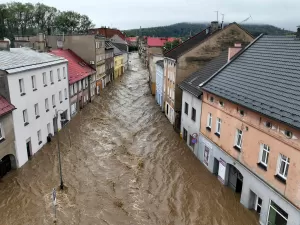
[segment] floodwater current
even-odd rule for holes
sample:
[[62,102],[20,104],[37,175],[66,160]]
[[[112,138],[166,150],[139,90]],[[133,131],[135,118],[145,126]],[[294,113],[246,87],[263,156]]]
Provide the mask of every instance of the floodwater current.
[[[215,176],[208,171],[197,159],[174,130],[150,94],[148,83],[148,72],[142,65],[137,54],[130,54],[130,60],[131,69],[104,89],[102,93],[75,116],[71,121],[59,134],[62,162],[62,169],[64,182],[67,188],[62,191],[57,191],[57,224],[72,225],[92,225],[96,224],[111,225],[243,225],[254,225],[258,224],[257,216],[239,203],[239,196],[227,187],[222,185]],[[59,189],[59,177],[56,138],[50,143],[46,144],[34,157],[21,168],[11,172],[0,181],[0,225],[32,225],[53,224],[54,219],[51,193],[53,188]]]

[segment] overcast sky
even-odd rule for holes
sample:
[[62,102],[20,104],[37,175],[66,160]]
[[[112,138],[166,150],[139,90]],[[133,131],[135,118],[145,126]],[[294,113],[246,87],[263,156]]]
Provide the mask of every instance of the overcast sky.
[[[253,18],[244,23],[261,23],[274,25],[284,29],[296,30],[296,26],[300,24],[300,0],[206,0],[116,0],[86,0],[82,1],[70,0],[42,0],[44,4],[55,7],[60,10],[72,10],[89,16],[97,27],[104,26],[116,27],[123,30],[133,28],[158,26],[163,25],[168,25],[180,22],[208,22],[216,19],[216,13],[213,11],[219,11],[219,20],[221,20],[221,13],[225,14],[225,22],[240,22],[251,15]],[[38,3],[38,0],[18,0],[24,2]],[[8,1],[0,0],[3,3]]]

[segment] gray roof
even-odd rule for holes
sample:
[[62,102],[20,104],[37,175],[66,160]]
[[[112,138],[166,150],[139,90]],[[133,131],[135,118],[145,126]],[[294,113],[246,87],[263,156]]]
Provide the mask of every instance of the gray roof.
[[116,42],[112,43],[120,50],[123,52],[127,52],[127,45],[126,44],[118,43],[114,43]]
[[159,60],[155,63],[158,65],[162,67],[163,69],[164,67],[164,61],[163,60]]
[[219,55],[219,56],[215,58],[208,63],[201,69],[193,73],[186,79],[181,83],[179,85],[180,88],[190,93],[198,98],[201,96],[202,92],[201,88],[198,86],[202,83],[208,79],[221,68],[227,63],[228,57],[228,50],[227,50],[223,52]]
[[123,52],[114,45],[116,44],[112,44],[112,45],[114,49],[114,55],[121,55],[122,53]]
[[105,41],[105,48],[108,49],[113,49],[114,47],[110,41]]
[[238,56],[212,77],[203,87],[203,89],[240,105],[297,128],[300,128],[300,40],[292,36],[275,36],[261,35]]
[[29,48],[11,48],[10,51],[0,51],[0,70],[4,70],[8,72],[9,73],[14,73],[26,70],[38,68],[63,62],[67,62],[67,60],[61,57],[56,56],[48,53],[40,53]]

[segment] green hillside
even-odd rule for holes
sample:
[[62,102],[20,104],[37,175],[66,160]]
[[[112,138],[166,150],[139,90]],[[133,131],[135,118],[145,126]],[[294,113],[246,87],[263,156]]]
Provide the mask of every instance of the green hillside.
[[[206,23],[178,23],[172,25],[166,26],[143,28],[141,29],[141,35],[144,36],[169,37],[187,37],[191,35],[194,35],[204,29],[210,24]],[[262,33],[266,34],[275,35],[284,35],[292,33],[292,32],[271,25],[259,24],[241,24],[241,26],[248,30],[253,36],[257,36]],[[138,29],[132,29],[123,31],[129,36],[139,36],[140,30]]]

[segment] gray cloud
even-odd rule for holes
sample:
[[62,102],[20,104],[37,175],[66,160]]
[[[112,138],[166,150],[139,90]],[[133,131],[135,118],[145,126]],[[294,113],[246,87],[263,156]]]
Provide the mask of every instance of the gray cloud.
[[[72,10],[89,16],[93,21],[97,27],[106,25],[123,29],[139,28],[139,26],[146,27],[165,25],[181,22],[208,22],[216,19],[216,14],[214,11],[218,10],[221,13],[225,14],[225,22],[240,22],[247,18],[251,13],[252,19],[245,23],[261,23],[274,25],[279,27],[291,30],[296,30],[296,26],[300,24],[300,16],[299,12],[300,4],[300,0],[246,0],[192,0],[153,0],[149,1],[135,0],[110,0],[106,1],[92,0],[79,1],[63,0],[42,0],[43,3],[57,8],[61,10]],[[29,2],[36,3],[39,1],[31,0],[20,0],[23,2]],[[219,19],[222,19],[220,14]]]

